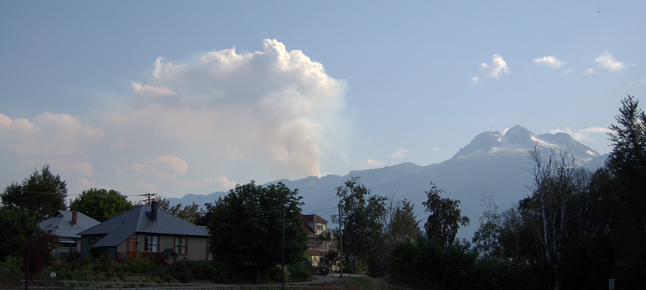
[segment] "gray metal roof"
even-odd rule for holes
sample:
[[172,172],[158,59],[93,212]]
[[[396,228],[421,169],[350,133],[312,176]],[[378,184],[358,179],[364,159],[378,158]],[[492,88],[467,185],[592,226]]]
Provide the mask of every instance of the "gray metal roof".
[[137,233],[152,234],[207,237],[209,232],[189,222],[163,210],[158,208],[157,221],[152,221],[150,217],[151,207],[148,205],[142,205],[120,215],[110,219],[94,227],[79,233],[81,235],[106,235],[94,245],[96,246],[111,247],[117,246],[133,234]]
[[77,224],[76,226],[72,224],[73,211],[67,211],[59,210],[56,215],[38,224],[39,227],[43,230],[51,230],[53,235],[57,236],[63,240],[70,240],[65,238],[80,239],[81,237],[79,233],[100,224],[100,222],[82,213],[77,212]]

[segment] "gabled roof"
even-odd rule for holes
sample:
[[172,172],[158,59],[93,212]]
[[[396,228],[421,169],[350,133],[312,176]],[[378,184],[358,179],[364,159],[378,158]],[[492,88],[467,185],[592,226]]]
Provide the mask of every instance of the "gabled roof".
[[313,222],[315,219],[317,223],[322,223],[326,224],[329,222],[327,221],[321,217],[315,214],[304,215],[303,213],[302,218],[303,218],[305,222]]
[[73,212],[69,211],[59,210],[56,215],[38,224],[39,228],[43,230],[51,230],[53,235],[57,236],[61,239],[69,238],[70,239],[78,239],[82,237],[78,234],[101,223],[100,222],[82,213],[77,212],[77,222],[76,227],[72,222]]
[[142,205],[118,216],[112,218],[94,227],[79,233],[83,236],[90,235],[106,235],[94,245],[104,247],[112,247],[117,246],[133,234],[137,233],[165,235],[208,237],[208,232],[201,228],[189,222],[163,210],[158,209],[157,220],[153,221],[150,217],[151,205]]

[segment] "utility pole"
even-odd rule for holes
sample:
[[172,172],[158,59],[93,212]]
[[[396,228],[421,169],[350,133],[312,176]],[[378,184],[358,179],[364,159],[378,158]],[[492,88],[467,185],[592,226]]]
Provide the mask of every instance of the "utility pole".
[[285,282],[285,207],[286,207],[284,203],[283,202],[282,209],[282,259],[281,280],[281,289],[284,290]]
[[339,236],[340,242],[339,240],[340,252],[340,278],[343,278],[343,258],[342,239],[342,223],[341,206],[339,203]]

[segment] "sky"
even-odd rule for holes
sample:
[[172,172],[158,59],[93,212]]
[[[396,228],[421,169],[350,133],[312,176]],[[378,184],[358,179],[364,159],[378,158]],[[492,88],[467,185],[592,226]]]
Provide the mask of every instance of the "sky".
[[536,134],[565,132],[603,155],[611,150],[606,132],[618,111],[621,99],[630,94],[646,105],[646,2],[642,1],[415,1],[188,1],[1,1],[0,12],[0,186],[19,182],[46,164],[67,183],[69,199],[90,188],[115,189],[137,201],[136,195],[153,192],[168,198],[224,191],[253,180],[259,183],[312,176],[344,175],[353,170],[376,168],[410,162],[423,166],[448,160],[482,131],[503,131],[518,124]]

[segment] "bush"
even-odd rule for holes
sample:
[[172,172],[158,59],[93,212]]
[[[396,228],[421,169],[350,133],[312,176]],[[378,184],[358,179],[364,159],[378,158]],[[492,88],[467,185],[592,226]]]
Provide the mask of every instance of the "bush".
[[103,249],[99,247],[91,247],[89,250],[90,253],[92,257],[92,259],[99,259],[100,257],[103,253]]
[[181,259],[183,260],[178,260],[171,264],[172,265],[168,268],[171,276],[181,282],[187,283],[194,279],[192,271],[191,262],[185,259]]
[[[282,282],[281,277],[281,270],[282,266],[280,265],[276,265],[270,269],[268,274],[270,279],[276,282]],[[288,271],[286,269],[283,274],[284,274],[285,281],[287,281],[289,275],[290,275]]]
[[294,265],[291,269],[290,281],[295,281],[293,282],[302,281],[309,281],[311,278],[312,274],[305,264],[301,263]]

